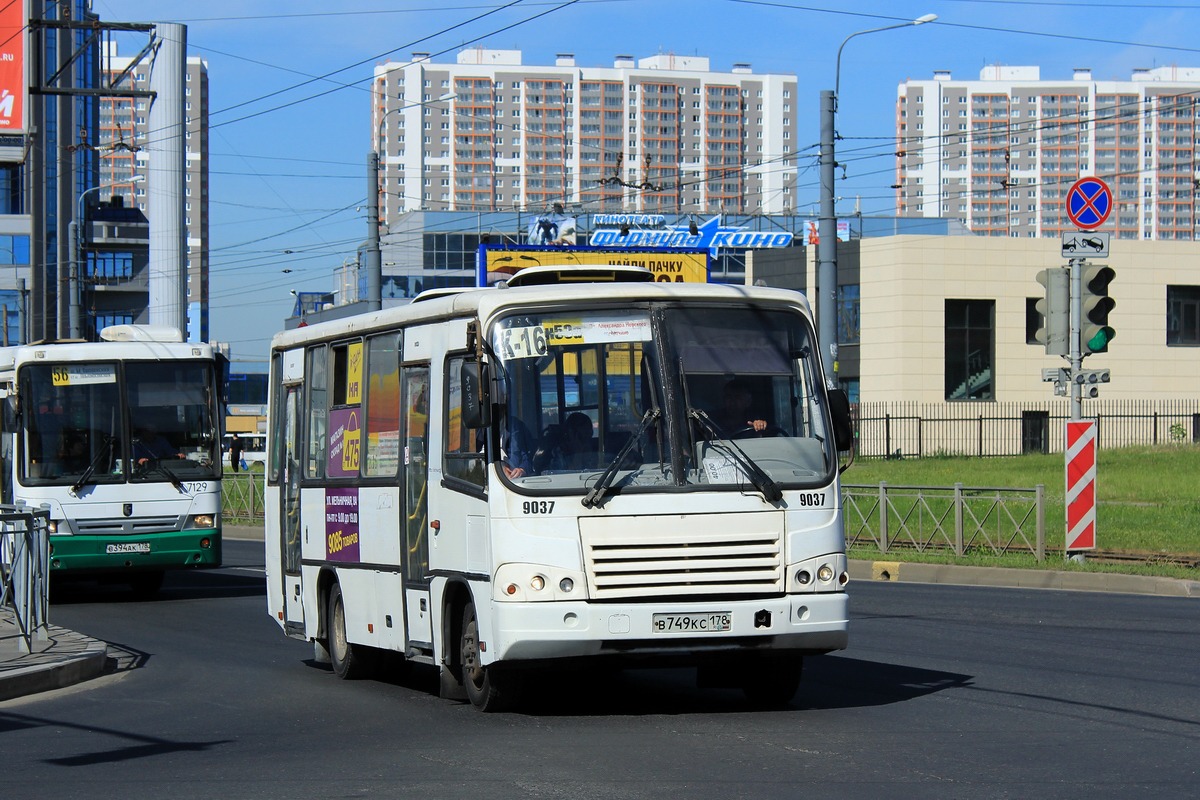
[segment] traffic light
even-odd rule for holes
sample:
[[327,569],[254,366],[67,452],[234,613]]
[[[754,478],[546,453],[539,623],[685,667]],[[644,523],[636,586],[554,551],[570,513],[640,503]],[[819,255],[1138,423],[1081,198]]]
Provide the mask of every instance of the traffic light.
[[1115,276],[1115,271],[1107,266],[1090,265],[1085,267],[1082,275],[1082,287],[1081,355],[1085,356],[1089,354],[1107,352],[1108,345],[1115,337],[1115,331],[1109,324],[1109,314],[1116,304],[1108,295],[1109,286]]
[[1081,396],[1085,398],[1094,398],[1099,395],[1098,384],[1106,384],[1110,382],[1111,376],[1109,369],[1100,369],[1096,370],[1081,370],[1074,374],[1074,381],[1081,385]]
[[1041,316],[1040,326],[1036,333],[1036,340],[1045,345],[1045,352],[1049,355],[1068,355],[1070,350],[1069,339],[1070,328],[1069,311],[1070,292],[1069,287],[1069,271],[1064,268],[1052,268],[1040,271],[1037,275],[1037,281],[1045,287],[1045,296],[1037,301],[1036,309]]

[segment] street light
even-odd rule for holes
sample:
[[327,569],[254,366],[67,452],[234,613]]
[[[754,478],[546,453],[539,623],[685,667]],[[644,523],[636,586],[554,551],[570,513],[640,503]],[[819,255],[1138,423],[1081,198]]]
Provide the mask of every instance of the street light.
[[936,14],[927,14],[911,21],[855,32],[846,37],[838,48],[835,66],[835,87],[833,91],[823,90],[820,95],[820,212],[817,251],[818,268],[817,281],[817,308],[819,341],[828,348],[824,364],[825,377],[830,387],[837,387],[838,338],[837,333],[837,228],[834,185],[836,163],[834,148],[837,101],[840,84],[840,67],[842,51],[849,39],[866,34],[924,24],[938,19]]
[[75,218],[71,220],[68,226],[68,242],[70,253],[68,294],[69,308],[69,339],[81,339],[81,298],[79,290],[79,275],[82,258],[83,238],[81,227],[85,221],[85,199],[89,194],[116,187],[138,184],[144,181],[144,175],[134,175],[127,180],[104,184],[89,188],[80,193],[77,202],[77,212]]
[[406,105],[384,111],[380,116],[374,149],[368,154],[368,181],[367,214],[368,235],[364,248],[363,265],[367,272],[367,311],[379,311],[382,306],[382,272],[379,227],[379,165],[384,123],[389,114],[413,108],[451,100],[457,96],[452,92],[435,99]]

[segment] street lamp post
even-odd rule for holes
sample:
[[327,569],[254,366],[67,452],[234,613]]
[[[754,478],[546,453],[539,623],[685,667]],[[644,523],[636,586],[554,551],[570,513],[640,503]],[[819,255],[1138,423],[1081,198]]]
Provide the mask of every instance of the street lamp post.
[[367,165],[368,180],[367,209],[368,234],[363,250],[363,266],[367,273],[367,301],[368,311],[379,311],[382,306],[382,270],[380,240],[379,195],[380,157],[386,155],[383,145],[383,129],[386,118],[390,114],[416,107],[422,107],[432,103],[449,101],[457,96],[453,93],[448,93],[434,100],[415,103],[387,110],[380,115],[374,149],[368,154]]
[[819,158],[820,210],[817,251],[817,311],[819,340],[827,349],[824,364],[825,378],[830,387],[837,387],[838,332],[837,326],[837,223],[834,186],[836,162],[835,157],[835,125],[840,79],[840,66],[842,51],[849,39],[866,34],[924,24],[937,18],[936,14],[927,14],[911,21],[855,32],[846,37],[838,48],[835,66],[835,87],[833,91],[823,90],[820,95],[820,143]]
[[80,193],[77,202],[77,212],[75,218],[71,220],[68,226],[68,244],[70,253],[68,295],[69,303],[69,339],[81,339],[81,313],[80,274],[82,257],[83,227],[85,223],[85,199],[89,194],[116,187],[140,183],[144,180],[143,176],[137,175],[125,181],[104,184],[89,188]]

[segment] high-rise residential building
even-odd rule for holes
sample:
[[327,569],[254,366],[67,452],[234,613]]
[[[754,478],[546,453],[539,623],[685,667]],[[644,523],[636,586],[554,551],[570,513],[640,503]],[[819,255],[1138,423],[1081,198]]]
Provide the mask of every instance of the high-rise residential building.
[[[186,66],[184,95],[186,130],[186,170],[184,188],[184,221],[187,235],[186,290],[188,328],[186,334],[189,341],[209,341],[209,131],[208,127],[209,101],[207,63],[199,57],[188,56]],[[123,196],[125,206],[147,213],[147,199],[153,180],[153,157],[155,140],[161,133],[149,129],[148,98],[103,97],[100,103],[100,123],[97,149],[100,154],[100,184],[118,184],[104,195]],[[118,55],[115,43],[110,42],[102,60],[106,84],[117,88],[141,90],[150,89],[149,60],[134,63],[132,58]],[[135,318],[126,321],[135,321],[139,313],[131,308]],[[130,182],[140,176],[140,182]]]
[[1121,239],[1192,240],[1200,239],[1200,161],[1200,68],[1164,67],[1134,70],[1129,80],[1097,80],[1089,69],[1076,69],[1070,79],[1043,81],[1037,66],[991,66],[983,69],[978,80],[955,80],[949,72],[935,72],[932,80],[910,80],[898,85],[896,202],[899,215],[958,218],[978,235],[1021,237],[1054,237],[1077,230],[1067,217],[1066,194],[1077,178],[1094,174],[1111,187],[1115,206],[1102,229]]
[[414,53],[408,63],[391,62],[375,67],[371,137],[380,158],[380,218],[386,225],[408,210],[430,210],[541,212],[560,202],[578,212],[629,211],[676,215],[789,213],[794,206],[799,106],[796,75],[753,73],[749,64],[735,64],[729,72],[712,71],[707,57],[662,54],[640,59],[620,54],[610,67],[579,67],[572,54],[559,54],[552,66],[523,65],[521,51],[473,48],[460,52],[455,63],[434,63],[427,54]]

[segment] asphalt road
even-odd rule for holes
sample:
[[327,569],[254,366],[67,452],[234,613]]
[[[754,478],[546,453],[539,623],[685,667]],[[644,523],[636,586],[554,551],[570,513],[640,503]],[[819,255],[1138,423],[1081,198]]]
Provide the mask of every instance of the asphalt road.
[[55,596],[54,622],[105,640],[119,659],[114,674],[71,689],[0,703],[0,755],[4,760],[3,794],[7,798],[206,798],[457,797],[516,798],[784,798],[815,794],[841,798],[1088,798],[1195,795],[1200,735],[1200,606],[1195,599],[883,583],[853,584],[851,649],[809,661],[804,686],[790,710],[753,712],[736,692],[695,689],[690,670],[575,673],[548,680],[521,714],[487,715],[437,697],[433,673],[417,668],[381,681],[342,682],[311,660],[311,646],[285,638],[264,610],[261,543],[229,541],[220,571],[171,575],[158,601],[136,602],[123,587],[80,586]]

